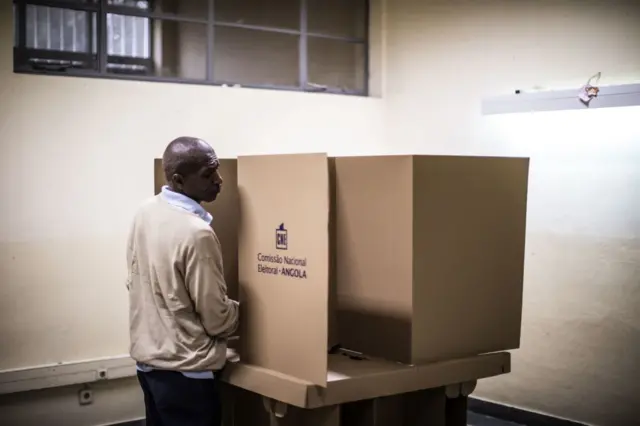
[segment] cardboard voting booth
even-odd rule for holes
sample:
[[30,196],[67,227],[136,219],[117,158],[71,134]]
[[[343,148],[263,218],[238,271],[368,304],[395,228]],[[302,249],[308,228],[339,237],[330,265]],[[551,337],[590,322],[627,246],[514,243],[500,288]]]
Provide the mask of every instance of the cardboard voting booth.
[[320,154],[239,157],[238,180],[241,199],[239,283],[246,297],[242,355],[248,362],[324,386],[326,382],[326,343],[330,333],[330,320],[337,313],[337,342],[343,347],[368,355],[409,364],[431,362],[518,348],[520,340],[528,174],[528,159],[516,158],[445,156],[390,156],[329,158]]
[[520,344],[528,175],[529,159],[455,156],[378,156],[368,157],[335,158],[337,303],[340,345],[370,355],[410,364],[430,362],[517,348]]
[[[236,160],[221,160],[224,189],[216,202],[205,207],[214,215],[213,226],[221,241],[230,296],[241,300],[239,362],[228,364],[222,379],[233,389],[227,396],[235,408],[233,425],[262,425],[315,424],[327,426],[352,425],[354,415],[362,425],[388,424],[372,418],[370,413],[383,413],[393,425],[410,425],[412,421],[399,420],[411,400],[426,401],[426,389],[435,389],[429,395],[434,424],[442,424],[444,413],[439,407],[445,389],[473,389],[476,380],[510,372],[510,356],[503,351],[519,347],[520,335],[528,173],[528,159],[516,158],[425,156],[328,157],[324,154],[241,156]],[[362,355],[327,354],[333,343]],[[404,394],[399,405],[384,398]],[[159,166],[156,161],[156,192],[160,189]],[[447,402],[447,412],[465,413]],[[260,406],[259,412],[248,413],[249,407]]]
[[238,183],[241,205],[239,236],[239,274],[241,310],[240,351],[243,362],[269,369],[323,386],[327,384],[327,348],[329,325],[329,225],[330,191],[328,157],[323,154],[299,155],[247,156],[238,158]]

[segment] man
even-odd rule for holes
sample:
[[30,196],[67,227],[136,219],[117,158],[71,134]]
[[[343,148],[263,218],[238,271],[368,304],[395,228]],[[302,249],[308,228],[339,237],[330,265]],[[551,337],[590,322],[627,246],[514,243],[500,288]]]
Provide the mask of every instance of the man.
[[218,170],[219,162],[213,149],[205,142],[197,138],[179,137],[168,145],[163,156],[163,166],[167,184],[160,193],[142,205],[135,216],[128,240],[127,254],[130,319],[131,356],[137,362],[138,378],[144,394],[148,426],[218,426],[221,422],[221,410],[217,386],[217,375],[226,362],[227,337],[236,331],[238,324],[238,303],[227,297],[220,244],[210,225],[212,217],[200,204],[214,201],[221,190],[223,182]]

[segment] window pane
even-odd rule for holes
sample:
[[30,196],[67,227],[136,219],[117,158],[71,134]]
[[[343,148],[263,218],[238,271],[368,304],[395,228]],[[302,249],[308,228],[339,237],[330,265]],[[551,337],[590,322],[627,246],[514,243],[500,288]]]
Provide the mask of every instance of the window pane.
[[300,25],[300,0],[215,0],[215,20],[218,22],[223,22],[279,28],[299,29]]
[[109,14],[107,16],[107,55],[111,55],[140,58],[150,58],[151,35],[150,26],[150,20],[146,18]]
[[262,85],[299,86],[299,66],[299,37],[295,35],[263,31],[250,30],[241,28],[216,27],[214,41],[214,76],[217,82],[236,83],[242,85]]
[[347,91],[353,91],[364,92],[366,87],[365,74],[365,43],[351,43],[337,40],[309,37],[308,42],[308,51],[309,63],[308,68],[310,84]]
[[359,38],[365,38],[366,34],[367,19],[366,12],[367,0],[308,0],[308,31],[314,33],[346,37]]
[[[82,5],[92,6],[100,3],[100,0],[52,0],[49,2],[51,6],[55,6],[64,7],[69,5],[78,6],[84,6]],[[56,4],[56,3],[60,3],[61,4]]]
[[[26,10],[26,48],[70,52],[88,52],[89,46],[89,12],[66,9],[27,5]],[[92,36],[95,37],[95,31]]]
[[149,9],[149,0],[108,0],[107,3],[108,5],[113,6],[128,7],[140,9],[145,10]]
[[26,15],[22,17],[25,21],[25,46],[19,46],[27,49],[20,50],[16,59],[16,67],[28,66],[35,69],[59,71],[72,68],[97,69],[96,59],[89,50],[92,41],[96,39],[95,27],[90,24],[93,13],[89,12],[41,6],[27,5],[25,9]]
[[108,4],[112,6],[124,7],[141,10],[151,11],[161,13],[172,14],[181,17],[207,20],[208,16],[208,0],[158,0],[154,1],[146,0],[108,0]]
[[168,20],[155,20],[144,18],[109,14],[107,18],[109,63],[108,68],[109,72],[115,73],[140,74],[144,75],[185,79],[206,80],[207,24],[183,22]]

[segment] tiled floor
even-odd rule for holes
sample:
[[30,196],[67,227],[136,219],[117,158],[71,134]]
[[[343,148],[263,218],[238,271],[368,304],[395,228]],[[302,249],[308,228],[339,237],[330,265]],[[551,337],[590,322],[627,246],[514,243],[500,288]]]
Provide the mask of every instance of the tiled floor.
[[468,412],[467,419],[467,424],[470,426],[527,426],[514,423],[508,422],[490,417],[477,414],[472,412]]

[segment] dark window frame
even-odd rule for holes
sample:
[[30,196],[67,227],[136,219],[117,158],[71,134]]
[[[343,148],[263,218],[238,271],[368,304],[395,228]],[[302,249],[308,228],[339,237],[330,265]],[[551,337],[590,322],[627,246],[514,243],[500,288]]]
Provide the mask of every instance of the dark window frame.
[[[174,83],[220,86],[238,84],[232,81],[218,81],[213,74],[215,27],[229,27],[276,33],[290,34],[299,36],[298,56],[299,86],[281,86],[265,84],[241,84],[241,87],[250,88],[364,96],[369,96],[369,24],[370,0],[365,0],[364,26],[365,30],[363,38],[344,37],[307,31],[308,15],[307,0],[300,0],[300,28],[296,30],[285,28],[216,21],[214,5],[216,0],[208,0],[208,17],[200,19],[187,17],[126,6],[109,5],[107,0],[95,0],[95,4],[88,2],[84,4],[67,0],[14,0],[14,19],[15,31],[14,54],[14,72],[28,74],[63,75],[67,76]],[[107,70],[108,63],[115,63],[153,67],[153,49],[150,49],[150,58],[136,58],[112,55],[107,55],[107,18],[109,14],[177,22],[207,24],[207,46],[206,79],[202,80],[131,73],[116,73]],[[26,5],[42,6],[83,11],[96,14],[97,31],[93,34],[91,26],[94,20],[89,19],[90,33],[96,37],[97,53],[90,48],[88,53],[32,49],[26,47]],[[307,46],[309,38],[320,38],[362,45],[364,49],[364,60],[362,74],[364,81],[364,90],[348,90],[331,87],[324,87],[309,83],[308,68],[309,63]],[[39,58],[70,62],[84,60],[95,67],[86,69],[63,65],[34,65],[30,60],[35,56]]]

